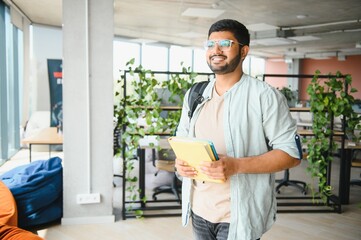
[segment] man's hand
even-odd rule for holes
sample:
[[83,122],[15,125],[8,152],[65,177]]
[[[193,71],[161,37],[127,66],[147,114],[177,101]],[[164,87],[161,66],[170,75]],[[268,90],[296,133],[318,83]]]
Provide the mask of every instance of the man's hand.
[[196,176],[197,175],[197,171],[192,167],[188,165],[188,163],[177,158],[175,162],[175,167],[178,174],[184,177],[187,177],[192,178]]
[[205,174],[211,178],[216,179],[220,179],[224,181],[225,181],[231,176],[237,173],[237,162],[239,162],[240,161],[236,159],[225,155],[219,155],[219,159],[218,161],[208,162],[203,162],[200,166],[201,171]]

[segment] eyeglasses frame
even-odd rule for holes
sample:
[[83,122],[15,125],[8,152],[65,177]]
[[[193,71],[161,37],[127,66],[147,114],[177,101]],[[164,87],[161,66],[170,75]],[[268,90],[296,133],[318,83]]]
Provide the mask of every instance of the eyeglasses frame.
[[[238,44],[241,46],[245,46],[245,44],[242,44],[233,40],[229,39],[221,39],[219,40],[206,40],[204,43],[204,47],[206,51],[214,49],[217,44],[218,46],[218,48],[222,51],[230,51],[231,47],[232,47],[233,43]],[[230,46],[228,47],[221,46],[219,45],[219,41],[223,41],[226,40],[230,41]],[[207,46],[207,44],[209,41],[212,41],[216,44],[211,48]],[[226,48],[227,48],[227,50],[223,49]]]

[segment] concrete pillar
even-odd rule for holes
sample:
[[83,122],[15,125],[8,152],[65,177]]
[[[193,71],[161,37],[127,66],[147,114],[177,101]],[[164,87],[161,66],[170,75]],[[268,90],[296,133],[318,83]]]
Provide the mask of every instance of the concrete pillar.
[[[63,148],[64,154],[64,211],[62,224],[105,223],[114,222],[113,207],[112,203],[113,187],[112,183],[113,179],[112,159],[113,155],[113,68],[113,0],[63,0],[63,82],[64,144]],[[88,204],[77,204],[77,197],[81,194],[93,194],[100,193],[100,203]]]
[[[290,59],[287,63],[287,74],[291,74],[295,75],[299,74],[299,59]],[[298,91],[299,85],[299,78],[288,78],[288,87],[293,91]]]

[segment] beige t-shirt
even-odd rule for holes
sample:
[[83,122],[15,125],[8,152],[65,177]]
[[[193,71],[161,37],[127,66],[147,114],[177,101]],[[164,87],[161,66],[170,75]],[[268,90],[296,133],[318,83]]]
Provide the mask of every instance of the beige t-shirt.
[[[192,212],[213,223],[226,222],[230,222],[230,184],[229,179],[224,183],[218,183],[198,181],[194,180],[193,183],[193,187]],[[217,94],[215,90],[213,90],[213,98],[206,102],[197,120],[195,127],[195,134],[197,138],[207,139],[213,141],[218,154],[226,154],[226,150],[223,127],[223,115],[224,97]]]

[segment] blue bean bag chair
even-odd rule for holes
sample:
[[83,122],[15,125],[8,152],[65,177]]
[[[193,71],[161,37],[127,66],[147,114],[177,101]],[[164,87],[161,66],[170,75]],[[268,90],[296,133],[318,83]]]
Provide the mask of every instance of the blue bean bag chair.
[[62,199],[63,195],[62,166],[60,157],[54,157],[47,160],[43,160],[35,161],[25,165],[17,167],[7,172],[0,176],[0,180],[9,188],[15,199],[18,211],[18,227],[25,228],[50,223],[55,221],[61,219],[63,212],[63,203]]

